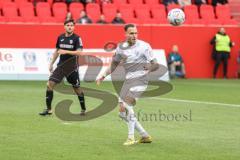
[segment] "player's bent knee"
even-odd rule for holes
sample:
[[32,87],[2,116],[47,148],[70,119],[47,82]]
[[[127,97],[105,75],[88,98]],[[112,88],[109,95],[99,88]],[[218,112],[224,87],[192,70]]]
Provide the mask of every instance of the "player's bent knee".
[[125,104],[126,102],[129,106],[130,105],[134,106],[136,104],[136,100],[134,98],[130,97],[126,97],[125,100]]
[[83,96],[84,95],[83,90],[79,87],[73,87],[74,90],[77,95],[82,95]]
[[123,102],[120,102],[119,105],[119,112],[125,112],[126,111],[124,106]]
[[55,85],[56,85],[56,83],[52,81],[48,81],[47,84],[47,89],[49,90],[53,90]]

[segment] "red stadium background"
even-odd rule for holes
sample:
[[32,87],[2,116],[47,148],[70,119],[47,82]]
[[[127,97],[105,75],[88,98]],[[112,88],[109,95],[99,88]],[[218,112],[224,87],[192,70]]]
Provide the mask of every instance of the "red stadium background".
[[[170,51],[173,44],[178,44],[180,52],[183,57],[186,66],[187,78],[212,78],[212,71],[214,63],[211,57],[212,47],[210,44],[211,39],[220,28],[216,26],[214,27],[186,26],[179,27],[165,26],[156,26],[151,25],[147,26],[138,26],[139,34],[139,39],[147,41],[151,44],[154,49],[165,49],[167,55]],[[0,48],[54,48],[57,36],[64,31],[62,25],[39,25],[9,24],[0,24]],[[76,32],[82,37],[84,48],[103,48],[106,43],[111,42],[118,42],[124,39],[124,31],[122,26],[104,25],[80,25],[76,27]],[[233,48],[231,53],[231,57],[229,61],[228,74],[229,78],[235,78],[237,70],[237,56],[240,44],[239,42],[240,32],[240,28],[236,27],[225,27],[227,32],[236,44]],[[221,70],[218,75],[221,76],[222,72]]]

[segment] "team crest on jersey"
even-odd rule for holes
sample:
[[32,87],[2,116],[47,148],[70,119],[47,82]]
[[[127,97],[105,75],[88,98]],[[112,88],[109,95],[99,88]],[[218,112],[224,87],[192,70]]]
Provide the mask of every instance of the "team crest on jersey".
[[73,44],[73,40],[70,40],[70,44]]
[[138,57],[140,53],[138,50],[136,53],[135,51],[135,56]]

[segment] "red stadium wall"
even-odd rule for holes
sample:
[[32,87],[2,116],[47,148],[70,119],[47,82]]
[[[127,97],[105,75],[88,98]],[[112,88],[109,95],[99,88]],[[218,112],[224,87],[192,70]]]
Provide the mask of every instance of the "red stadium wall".
[[[185,62],[187,75],[188,78],[208,78],[212,77],[213,62],[211,56],[212,47],[209,42],[217,31],[219,27],[201,27],[185,26],[181,27],[161,26],[139,26],[139,38],[148,41],[154,49],[165,49],[166,53],[170,51],[173,44],[177,44]],[[56,39],[59,34],[63,32],[63,26],[59,25],[24,25],[0,24],[0,48],[54,48]],[[124,39],[124,32],[122,26],[102,25],[82,25],[76,27],[76,32],[81,35],[83,42],[85,48],[102,48],[108,42],[118,42]],[[226,27],[227,32],[236,45],[232,50],[229,62],[228,75],[232,78],[236,77],[237,65],[237,54],[240,44],[239,40],[240,38],[240,28],[234,27]],[[220,70],[219,75],[222,73]]]

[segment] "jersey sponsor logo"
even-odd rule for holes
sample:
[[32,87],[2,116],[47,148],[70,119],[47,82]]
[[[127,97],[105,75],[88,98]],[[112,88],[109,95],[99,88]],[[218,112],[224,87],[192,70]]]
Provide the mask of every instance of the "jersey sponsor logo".
[[73,49],[75,47],[73,45],[65,44],[60,44],[60,48]]

